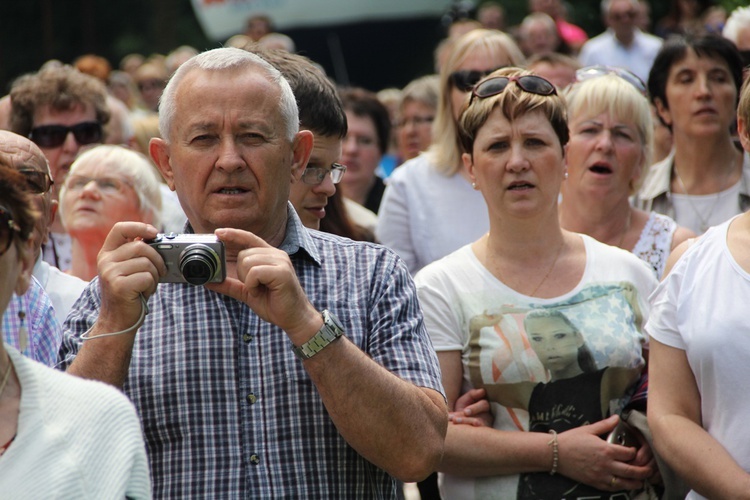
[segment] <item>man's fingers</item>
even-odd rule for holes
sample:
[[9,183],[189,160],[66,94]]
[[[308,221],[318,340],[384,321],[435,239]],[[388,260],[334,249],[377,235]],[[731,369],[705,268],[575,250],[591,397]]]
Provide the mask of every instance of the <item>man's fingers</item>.
[[251,232],[230,228],[222,228],[215,231],[215,235],[224,243],[227,256],[234,258],[242,250],[250,248],[273,248],[264,240]]
[[153,225],[137,222],[119,222],[115,224],[105,240],[101,251],[103,252],[115,250],[128,242],[135,240],[136,238],[149,239],[156,237],[158,231]]

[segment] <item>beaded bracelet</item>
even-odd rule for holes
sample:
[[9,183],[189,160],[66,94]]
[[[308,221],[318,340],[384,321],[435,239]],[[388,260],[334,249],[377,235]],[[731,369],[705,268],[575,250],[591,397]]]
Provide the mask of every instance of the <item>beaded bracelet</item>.
[[557,433],[555,430],[549,430],[549,434],[552,434],[552,439],[546,444],[552,448],[552,453],[553,457],[552,462],[552,466],[549,474],[552,475],[556,474],[558,466],[559,460],[559,455]]
[[142,294],[140,294],[141,308],[141,313],[139,318],[134,325],[126,329],[117,332],[100,334],[92,337],[88,336],[94,327],[89,328],[80,338],[82,341],[86,341],[100,338],[116,336],[132,332],[136,330],[143,325],[145,318],[149,311],[149,309],[146,301]]

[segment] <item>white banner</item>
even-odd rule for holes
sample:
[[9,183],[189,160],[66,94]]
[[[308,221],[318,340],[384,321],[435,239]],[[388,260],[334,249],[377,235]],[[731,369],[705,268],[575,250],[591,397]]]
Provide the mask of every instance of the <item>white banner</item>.
[[264,14],[271,18],[277,30],[281,31],[285,29],[340,24],[351,22],[430,16],[438,16],[446,11],[451,4],[451,0],[191,0],[197,18],[207,37],[219,41],[244,31],[246,22],[251,15]]

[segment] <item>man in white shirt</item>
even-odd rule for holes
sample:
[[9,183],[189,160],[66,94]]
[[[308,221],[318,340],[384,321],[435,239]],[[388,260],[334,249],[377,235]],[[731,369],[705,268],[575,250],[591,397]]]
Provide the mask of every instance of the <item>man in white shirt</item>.
[[644,82],[648,79],[648,75],[652,64],[662,45],[662,40],[658,37],[645,33],[636,27],[636,23],[639,6],[637,0],[603,0],[601,6],[604,21],[608,28],[605,32],[591,39],[582,47],[579,57],[582,66],[602,65],[622,67],[631,71],[641,78]]

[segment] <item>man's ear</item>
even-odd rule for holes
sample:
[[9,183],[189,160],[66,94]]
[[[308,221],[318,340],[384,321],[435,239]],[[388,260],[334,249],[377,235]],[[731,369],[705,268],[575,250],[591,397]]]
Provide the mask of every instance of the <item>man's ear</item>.
[[162,138],[152,138],[149,143],[149,152],[154,162],[157,166],[170,189],[173,191],[175,190],[174,173],[171,166],[169,146]]
[[34,257],[33,243],[31,239],[19,245],[19,258],[20,270],[15,289],[16,295],[20,296],[26,293],[30,285],[33,268],[35,262]]
[[291,173],[292,175],[292,182],[297,182],[301,177],[307,165],[312,152],[314,135],[310,130],[301,130],[296,135],[293,144],[293,160]]

